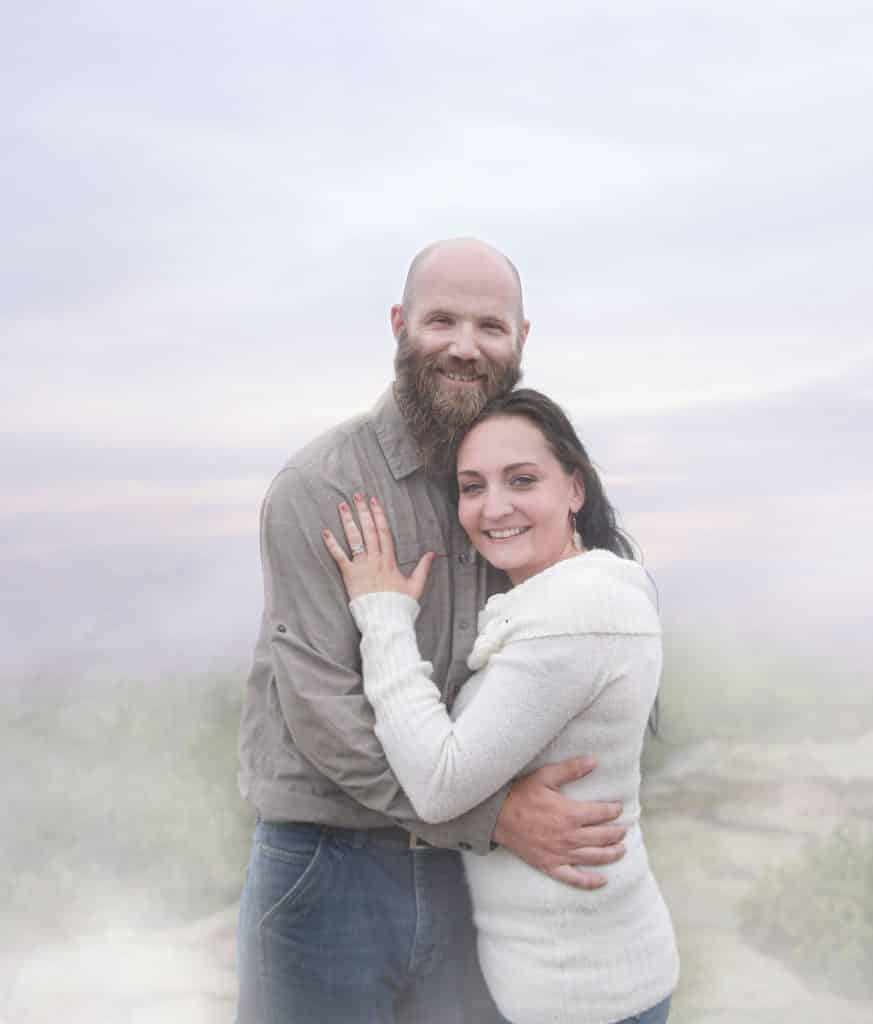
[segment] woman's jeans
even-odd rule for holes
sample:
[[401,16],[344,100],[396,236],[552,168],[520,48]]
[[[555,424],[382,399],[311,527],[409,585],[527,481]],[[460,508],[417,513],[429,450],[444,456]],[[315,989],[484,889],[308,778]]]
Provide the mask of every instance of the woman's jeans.
[[624,1019],[614,1024],[665,1024],[668,1017],[670,1005],[670,997],[667,997],[665,1000],[638,1015]]
[[500,1019],[479,972],[468,892],[460,856],[452,850],[409,849],[407,836],[399,828],[358,831],[307,824],[261,824],[257,825],[240,909],[238,956],[240,991],[237,1024],[496,1024]]

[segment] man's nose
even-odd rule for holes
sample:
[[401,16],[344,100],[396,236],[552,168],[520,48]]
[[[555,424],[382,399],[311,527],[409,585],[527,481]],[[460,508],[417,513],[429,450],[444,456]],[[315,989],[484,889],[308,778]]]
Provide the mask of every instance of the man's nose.
[[467,360],[473,360],[478,359],[480,354],[475,329],[472,324],[462,322],[458,327],[454,338],[450,346],[450,354],[460,359]]

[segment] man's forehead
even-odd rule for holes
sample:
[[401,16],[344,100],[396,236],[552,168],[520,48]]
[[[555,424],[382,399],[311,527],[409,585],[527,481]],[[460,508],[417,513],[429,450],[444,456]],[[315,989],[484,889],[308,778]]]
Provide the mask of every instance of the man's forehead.
[[507,265],[494,260],[483,261],[444,259],[421,267],[415,277],[413,287],[414,304],[420,308],[438,306],[442,304],[461,304],[504,314],[517,308],[519,301],[519,290],[511,271]]

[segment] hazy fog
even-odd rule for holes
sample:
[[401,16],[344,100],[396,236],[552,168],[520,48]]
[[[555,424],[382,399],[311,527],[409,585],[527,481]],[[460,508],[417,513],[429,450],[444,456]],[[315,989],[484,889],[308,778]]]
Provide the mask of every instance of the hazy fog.
[[[820,3],[548,3],[307,5],[259,0],[244,6],[159,0],[146,6],[40,0],[4,14],[0,101],[5,131],[0,193],[4,244],[0,250],[0,579],[0,668],[7,721],[5,791],[21,823],[1,849],[12,922],[70,892],[69,928],[88,922],[88,886],[100,888],[107,913],[161,905],[192,912],[233,897],[246,830],[233,796],[233,719],[261,609],[257,513],[267,483],[291,451],[323,428],[372,404],[390,379],[393,348],[387,321],[412,254],[434,238],[475,234],[503,248],[520,267],[532,329],[525,355],[526,382],[553,395],[571,412],[659,585],[670,641],[666,725],[695,741],[728,726],[760,741],[782,731],[849,737],[873,724],[862,702],[873,659],[869,533],[873,510],[869,439],[873,433],[872,140],[869,130],[873,14],[854,0]],[[190,806],[198,806],[198,847],[191,848]],[[775,789],[767,811],[793,806]],[[115,689],[115,705],[92,696],[103,686]]]

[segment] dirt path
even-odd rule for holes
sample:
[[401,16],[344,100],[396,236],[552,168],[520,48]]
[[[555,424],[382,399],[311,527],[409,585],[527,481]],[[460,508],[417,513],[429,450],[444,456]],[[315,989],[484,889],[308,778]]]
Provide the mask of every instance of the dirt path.
[[[812,836],[830,834],[835,826],[850,819],[873,832],[873,732],[848,743],[770,744],[711,741],[675,753],[663,770],[647,778],[644,789],[646,835],[652,861],[672,911],[680,940],[683,970],[670,1024],[816,1024],[833,1019],[841,1024],[871,1024],[873,1003],[849,1000],[827,993],[777,960],[760,953],[743,940],[739,928],[739,907],[766,867],[777,866],[801,854]],[[0,1024],[232,1024],[235,992],[234,958],[236,909],[232,907],[187,927],[158,932],[120,933],[86,938],[77,943],[31,951],[28,955],[0,959]]]

